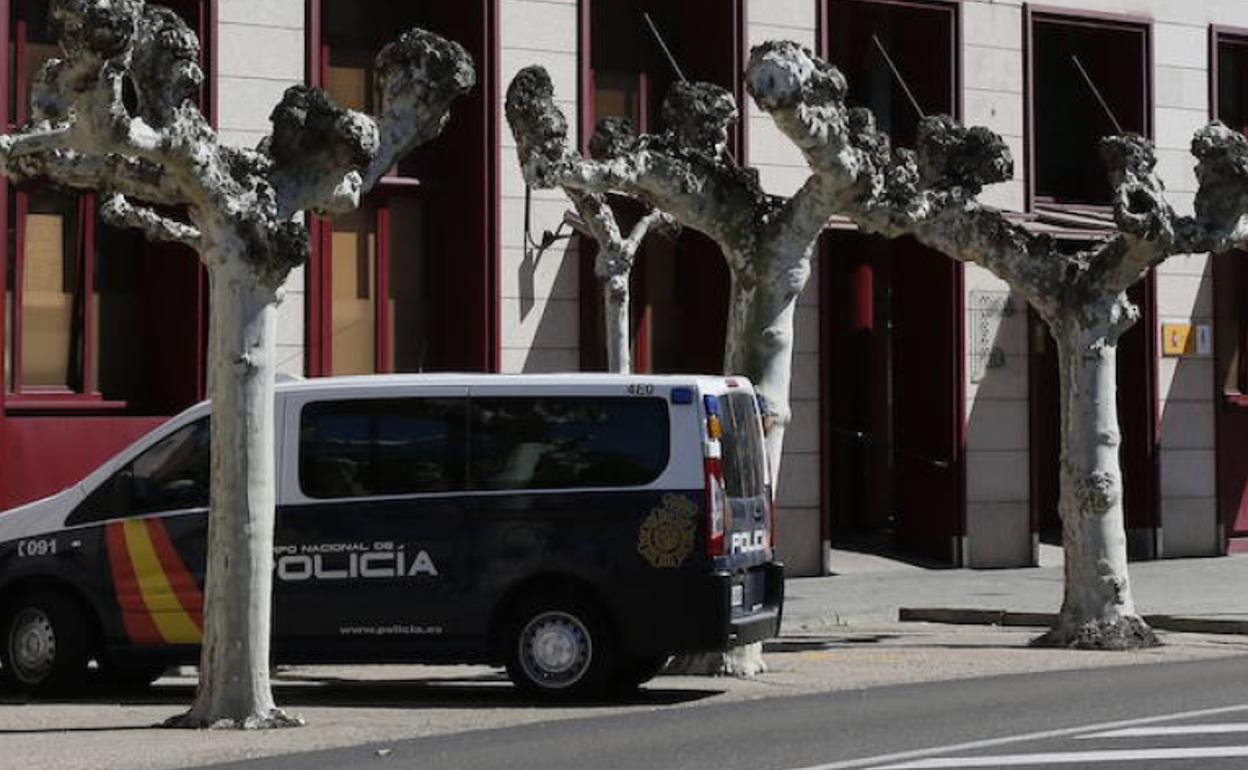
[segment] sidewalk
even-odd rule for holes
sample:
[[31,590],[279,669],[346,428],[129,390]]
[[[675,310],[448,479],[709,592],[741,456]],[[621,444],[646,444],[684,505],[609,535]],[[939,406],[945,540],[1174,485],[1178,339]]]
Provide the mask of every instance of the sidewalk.
[[[1040,562],[1049,566],[998,570],[930,569],[891,559],[848,551],[833,551],[831,565],[836,574],[828,577],[791,579],[786,583],[785,634],[816,632],[845,627],[899,623],[899,610],[956,609],[969,622],[985,616],[981,611],[1017,613],[1057,613],[1062,602],[1063,580],[1060,549],[1045,546]],[[1145,616],[1160,615],[1190,624],[1180,630],[1214,633],[1234,629],[1248,630],[1248,555],[1132,562],[1129,569],[1133,595],[1139,612]]]

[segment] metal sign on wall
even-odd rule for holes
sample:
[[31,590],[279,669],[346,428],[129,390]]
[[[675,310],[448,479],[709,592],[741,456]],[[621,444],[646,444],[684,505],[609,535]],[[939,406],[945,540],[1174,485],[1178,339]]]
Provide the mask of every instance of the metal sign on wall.
[[1210,324],[1203,324],[1165,322],[1161,324],[1161,344],[1163,356],[1172,357],[1207,357],[1212,355],[1212,329]]
[[969,292],[968,316],[969,350],[969,373],[971,382],[980,382],[986,377],[988,370],[1004,366],[1006,361],[1005,351],[996,343],[1002,320],[1015,314],[1010,291],[980,291]]

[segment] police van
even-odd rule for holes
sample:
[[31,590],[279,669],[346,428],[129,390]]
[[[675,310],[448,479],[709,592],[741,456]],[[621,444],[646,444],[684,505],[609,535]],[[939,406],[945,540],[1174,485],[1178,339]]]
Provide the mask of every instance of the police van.
[[[774,510],[757,397],[748,379],[733,377],[564,374],[556,375],[388,375],[279,382],[276,390],[277,466],[273,648],[277,663],[484,662],[505,665],[515,685],[536,696],[595,697],[636,686],[654,676],[671,654],[720,650],[776,635],[783,599],[783,568],[773,557]],[[146,684],[170,664],[196,662],[201,635],[210,461],[210,404],[201,402],[153,431],[72,488],[0,515],[0,678],[32,694],[72,691],[91,678]]]

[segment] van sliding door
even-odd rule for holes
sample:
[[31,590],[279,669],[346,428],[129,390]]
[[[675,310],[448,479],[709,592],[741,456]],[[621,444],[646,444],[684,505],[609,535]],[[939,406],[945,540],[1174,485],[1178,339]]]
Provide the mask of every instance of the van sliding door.
[[298,640],[302,650],[338,649],[348,658],[392,647],[415,651],[438,645],[458,632],[450,617],[465,582],[461,510],[466,468],[466,402],[464,389],[421,389],[419,396],[365,392],[368,397],[332,398],[309,393],[288,406],[285,443],[286,459],[276,542],[275,593],[278,611],[276,626],[278,643]]

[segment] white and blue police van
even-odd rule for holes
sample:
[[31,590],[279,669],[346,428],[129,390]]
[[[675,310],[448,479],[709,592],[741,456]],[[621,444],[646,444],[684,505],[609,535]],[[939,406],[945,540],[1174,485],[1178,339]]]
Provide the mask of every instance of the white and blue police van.
[[[273,646],[275,663],[483,662],[504,665],[515,684],[533,696],[596,698],[635,687],[654,676],[672,654],[720,650],[774,636],[780,627],[784,571],[773,555],[774,510],[757,395],[748,380],[739,377],[562,374],[556,375],[387,375],[290,381],[276,386],[277,468]],[[55,495],[0,514],[0,680],[33,695],[71,692],[102,676],[119,683],[149,684],[169,665],[196,662],[201,635],[210,461],[210,403],[190,408],[130,446],[78,484]]]

